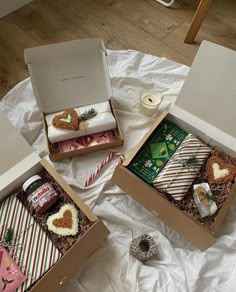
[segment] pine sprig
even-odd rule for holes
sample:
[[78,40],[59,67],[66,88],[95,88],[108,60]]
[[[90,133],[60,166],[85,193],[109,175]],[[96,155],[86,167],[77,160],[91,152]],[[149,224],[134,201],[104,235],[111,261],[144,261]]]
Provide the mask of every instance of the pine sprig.
[[187,167],[192,165],[198,162],[198,158],[197,160],[196,156],[190,156],[183,164],[183,166]]
[[89,109],[89,110],[84,112],[84,113],[79,116],[79,120],[80,122],[91,119],[92,118],[96,116],[97,115],[97,111],[93,108]]
[[200,194],[202,196],[202,200],[205,199],[209,200],[207,201],[212,201],[216,202],[216,198],[214,197],[210,191],[204,192],[205,191],[200,191],[199,196]]
[[216,198],[212,195],[210,191],[209,191],[205,193],[205,197],[209,200],[216,202]]
[[11,244],[13,240],[14,234],[14,232],[12,228],[8,228],[4,234],[3,239],[4,244],[7,246]]

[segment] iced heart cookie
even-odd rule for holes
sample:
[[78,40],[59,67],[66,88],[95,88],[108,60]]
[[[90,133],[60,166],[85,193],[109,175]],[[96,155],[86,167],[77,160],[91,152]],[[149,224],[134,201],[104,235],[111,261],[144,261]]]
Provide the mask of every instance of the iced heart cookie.
[[76,208],[71,204],[67,204],[63,206],[62,206],[60,210],[56,213],[48,217],[47,222],[48,229],[53,232],[57,234],[62,236],[66,236],[75,235],[78,231],[78,212]]
[[206,164],[206,170],[209,182],[213,184],[220,184],[225,183],[231,181],[235,178],[236,174],[236,166],[230,163],[226,162],[219,157],[217,156],[211,156],[208,160]]
[[79,126],[79,118],[78,114],[75,109],[69,108],[71,109],[67,109],[61,114],[55,115],[52,120],[52,123],[55,128],[59,128],[71,130],[78,130]]

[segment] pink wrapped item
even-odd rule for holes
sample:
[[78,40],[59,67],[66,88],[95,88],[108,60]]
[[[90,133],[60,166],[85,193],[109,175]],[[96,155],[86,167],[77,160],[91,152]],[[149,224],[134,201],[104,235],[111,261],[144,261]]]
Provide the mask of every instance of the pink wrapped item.
[[59,142],[58,143],[59,150],[61,153],[68,152],[80,149],[97,145],[101,144],[112,143],[114,142],[114,133],[113,129],[108,131],[101,132],[94,134],[85,136],[72,139]]
[[26,277],[21,271],[17,265],[4,247],[0,246],[0,291],[8,292],[12,292],[19,288],[26,279]]

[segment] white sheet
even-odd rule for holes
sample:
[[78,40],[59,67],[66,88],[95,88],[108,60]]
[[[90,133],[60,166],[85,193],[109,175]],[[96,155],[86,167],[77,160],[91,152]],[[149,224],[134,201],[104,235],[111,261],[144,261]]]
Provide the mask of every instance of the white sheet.
[[[82,185],[87,177],[108,154],[109,150],[95,153],[52,164],[58,171],[110,229],[111,234],[101,247],[90,257],[74,277],[78,289],[73,290],[68,288],[67,291],[106,292],[158,292],[185,292],[234,291],[236,286],[236,203],[233,204],[225,221],[219,233],[218,242],[205,252],[201,253],[156,217],[141,206],[129,196],[111,183],[110,179],[117,160],[112,162],[92,185],[86,189]],[[124,146],[117,149],[127,154],[146,132],[152,123],[152,119],[139,115],[139,92],[145,88],[156,87],[162,91],[164,98],[162,109],[167,109],[174,101],[188,72],[188,68],[163,58],[159,58],[134,51],[108,51],[108,60],[114,95],[115,105],[125,140]],[[38,153],[43,156],[47,153],[43,135],[41,118],[33,96],[30,80],[26,79],[7,94],[0,104],[0,110],[6,113],[9,118]],[[145,265],[136,260],[129,255],[129,247],[132,237],[130,228],[136,237],[145,232],[155,237],[158,244],[160,254],[159,258],[148,261]]]
[[109,130],[116,128],[116,121],[111,111],[110,105],[109,101],[105,101],[97,104],[80,107],[75,109],[79,116],[83,114],[93,108],[97,111],[97,115],[91,119],[90,119],[85,122],[80,122],[80,126],[78,130],[74,131],[63,129],[56,128],[52,125],[52,121],[55,115],[63,114],[63,111],[61,112],[46,115],[45,117],[48,128],[48,137],[50,142],[53,143],[61,141],[79,137],[96,133]]

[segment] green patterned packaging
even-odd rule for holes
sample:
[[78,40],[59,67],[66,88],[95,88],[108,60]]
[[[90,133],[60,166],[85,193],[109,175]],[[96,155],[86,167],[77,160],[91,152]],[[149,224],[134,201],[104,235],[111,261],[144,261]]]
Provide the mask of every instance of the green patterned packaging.
[[152,184],[153,180],[162,169],[169,159],[174,153],[179,146],[187,135],[187,133],[183,131],[168,121],[163,121],[158,127],[152,134],[128,166],[128,169],[137,175],[142,179],[149,184]]

